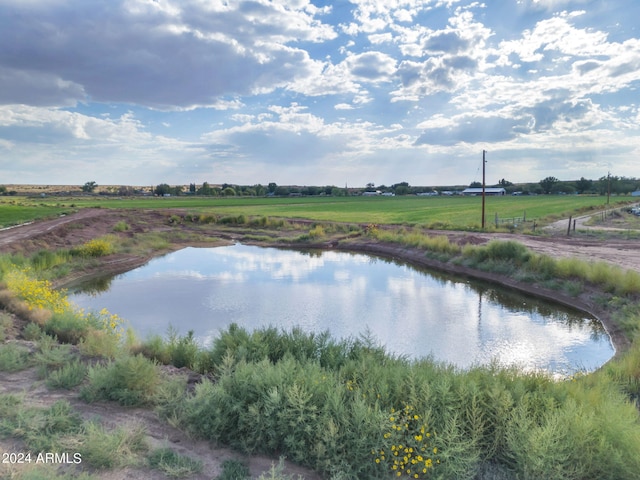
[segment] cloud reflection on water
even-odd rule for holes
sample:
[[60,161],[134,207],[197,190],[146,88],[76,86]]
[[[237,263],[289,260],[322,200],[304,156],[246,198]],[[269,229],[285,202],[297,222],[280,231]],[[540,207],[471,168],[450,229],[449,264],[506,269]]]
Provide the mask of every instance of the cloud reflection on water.
[[337,338],[356,337],[367,330],[391,352],[417,358],[429,355],[464,368],[477,363],[486,364],[492,360],[529,369],[548,368],[557,372],[580,368],[595,369],[614,354],[609,338],[598,323],[584,315],[493,286],[420,271],[405,265],[364,255],[339,252],[305,252],[235,245],[208,249],[187,248],[157,259],[112,281],[110,289],[96,296],[80,295],[72,297],[80,306],[98,309],[104,307],[128,319],[136,331],[143,336],[153,333],[164,334],[170,324],[184,334],[191,329],[202,342],[209,340],[233,321],[250,329],[271,325],[287,329],[297,325],[308,331],[329,331]]

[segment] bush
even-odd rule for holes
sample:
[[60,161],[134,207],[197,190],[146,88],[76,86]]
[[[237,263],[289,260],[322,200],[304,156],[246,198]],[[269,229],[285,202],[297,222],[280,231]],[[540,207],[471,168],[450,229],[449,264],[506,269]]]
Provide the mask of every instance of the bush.
[[16,344],[10,343],[6,344],[0,345],[0,371],[13,372],[23,370],[29,366],[29,351],[27,348]]
[[[203,467],[202,462],[183,455],[178,454],[169,448],[160,448],[151,452],[148,457],[148,462],[150,467],[161,471],[166,475],[173,478],[182,478],[191,475],[197,474],[201,472]],[[242,477],[231,477],[240,480]]]
[[92,327],[84,316],[72,310],[66,310],[59,313],[54,313],[50,320],[45,324],[44,329],[48,335],[56,336],[62,342],[67,343],[76,344],[86,337]]
[[78,247],[71,250],[71,254],[74,255],[84,257],[99,257],[111,254],[114,250],[112,237],[105,237],[93,239]]
[[130,226],[123,220],[121,221],[120,221],[114,225],[113,230],[115,232],[124,232],[129,230]]
[[120,341],[118,336],[109,331],[102,330],[90,329],[80,341],[78,344],[78,348],[83,355],[113,359],[120,351]]
[[101,400],[109,400],[116,401],[125,406],[139,406],[149,404],[160,382],[160,377],[156,364],[141,355],[125,356],[107,365],[90,367],[88,371],[89,384],[81,390],[80,395],[85,401],[90,402]]
[[180,337],[172,330],[170,330],[169,337],[169,342],[167,348],[171,364],[178,368],[186,367],[193,370],[196,364],[197,365],[200,348],[194,337],[194,331],[192,330],[188,332],[187,336]]
[[31,341],[38,340],[44,333],[38,324],[31,322],[25,326],[23,330],[22,335],[25,340]]
[[81,454],[83,463],[85,462],[95,468],[118,468],[137,463],[139,454],[147,451],[148,447],[145,441],[145,433],[142,427],[136,426],[131,428],[119,427],[112,431],[107,431],[100,425],[94,422],[90,422],[84,426],[84,434],[67,447],[71,448]]
[[56,389],[65,389],[69,390],[81,384],[84,380],[87,373],[87,366],[79,360],[74,360],[74,361],[60,368],[49,373],[46,379],[46,383],[49,388]]

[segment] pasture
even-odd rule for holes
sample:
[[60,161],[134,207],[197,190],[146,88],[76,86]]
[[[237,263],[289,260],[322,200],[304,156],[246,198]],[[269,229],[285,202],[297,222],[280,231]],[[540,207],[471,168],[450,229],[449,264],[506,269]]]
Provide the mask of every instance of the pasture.
[[[413,196],[391,197],[218,197],[130,197],[79,196],[75,197],[52,197],[42,198],[14,197],[0,200],[0,227],[31,221],[38,218],[55,216],[79,208],[93,207],[108,208],[180,208],[192,213],[297,218],[322,221],[365,223],[418,225],[435,228],[460,229],[479,229],[481,224],[481,197],[419,197]],[[486,197],[485,211],[487,228],[493,226],[496,214],[502,219],[526,217],[528,221],[535,220],[540,224],[590,210],[598,211],[606,207],[606,198],[601,196],[545,195],[541,196],[522,196]],[[629,203],[630,197],[613,198],[609,207]]]

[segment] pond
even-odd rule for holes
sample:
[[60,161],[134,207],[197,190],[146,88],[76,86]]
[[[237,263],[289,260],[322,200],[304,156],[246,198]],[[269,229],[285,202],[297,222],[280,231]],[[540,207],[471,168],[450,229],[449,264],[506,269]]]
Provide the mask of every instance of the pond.
[[503,365],[515,365],[524,369],[544,369],[555,374],[594,370],[611,358],[614,352],[610,339],[599,321],[589,315],[490,284],[418,269],[409,265],[362,254],[328,251],[296,251],[237,244],[218,248],[188,248],[154,259],[144,266],[121,275],[88,283],[70,292],[70,299],[81,307],[97,310],[104,308],[125,318],[141,339],[153,334],[166,335],[170,326],[183,335],[192,329],[203,346],[233,322],[250,330],[268,325],[289,329],[296,326],[310,332],[329,331],[334,338],[354,338],[364,334],[371,336],[391,353],[418,359],[427,356],[464,368],[495,361]]

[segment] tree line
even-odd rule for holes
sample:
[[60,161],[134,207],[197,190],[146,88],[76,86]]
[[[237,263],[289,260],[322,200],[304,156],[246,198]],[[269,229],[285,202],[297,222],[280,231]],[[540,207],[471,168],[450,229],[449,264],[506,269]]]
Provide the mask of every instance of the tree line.
[[[459,185],[447,186],[412,186],[407,182],[401,182],[387,186],[383,184],[377,186],[373,183],[367,183],[365,187],[338,187],[334,185],[320,186],[283,186],[272,182],[265,186],[260,184],[248,185],[225,184],[214,186],[205,181],[201,186],[192,183],[187,187],[182,185],[172,186],[166,183],[159,184],[154,188],[153,193],[158,196],[173,195],[230,196],[341,196],[360,195],[365,192],[390,193],[397,195],[412,195],[432,193],[459,193],[467,187]],[[578,180],[562,181],[552,176],[546,177],[538,182],[526,183],[514,183],[504,179],[487,187],[503,187],[508,194],[517,193],[525,195],[552,194],[572,194],[625,195],[640,189],[640,179],[633,177],[616,176],[610,175],[593,180],[582,177]],[[479,188],[483,185],[478,182],[473,182],[467,186]]]

